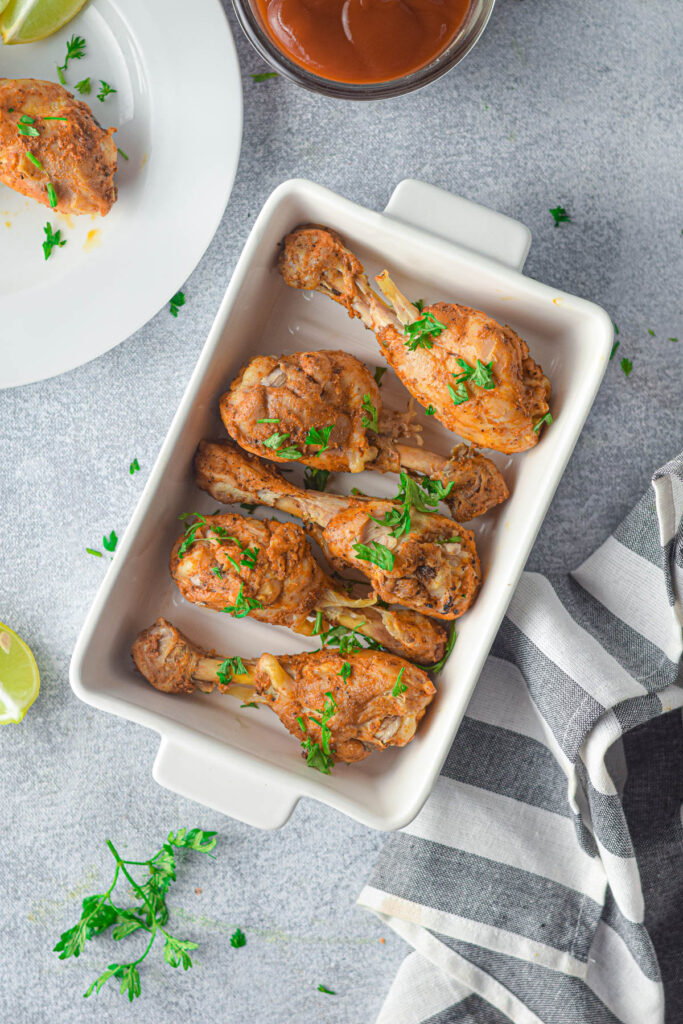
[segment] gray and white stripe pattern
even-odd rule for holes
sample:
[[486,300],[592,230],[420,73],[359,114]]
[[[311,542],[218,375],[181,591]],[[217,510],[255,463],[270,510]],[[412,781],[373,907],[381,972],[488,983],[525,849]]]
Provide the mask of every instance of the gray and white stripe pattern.
[[683,1018],[683,992],[675,992],[673,964],[683,956],[681,791],[683,760],[683,691],[679,674],[683,642],[683,454],[655,473],[651,488],[612,536],[570,576],[523,575],[435,789],[416,820],[388,841],[358,902],[381,917],[415,948],[401,965],[377,1024],[618,1024],[655,1024]]

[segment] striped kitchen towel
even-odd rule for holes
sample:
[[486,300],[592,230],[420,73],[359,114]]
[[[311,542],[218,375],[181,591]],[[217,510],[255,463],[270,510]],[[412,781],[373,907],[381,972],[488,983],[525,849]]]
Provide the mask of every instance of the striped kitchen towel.
[[680,816],[683,791],[683,677],[679,676],[683,618],[683,454],[654,474],[652,488],[614,533],[575,573],[550,577],[524,573],[434,791],[415,821],[388,841],[358,902],[376,913],[414,947],[397,974],[377,1024],[639,1024],[683,1021],[683,827]]

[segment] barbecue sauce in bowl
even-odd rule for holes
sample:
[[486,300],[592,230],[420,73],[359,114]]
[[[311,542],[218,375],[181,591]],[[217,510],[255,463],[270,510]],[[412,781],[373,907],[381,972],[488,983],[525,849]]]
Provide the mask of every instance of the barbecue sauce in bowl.
[[471,0],[251,0],[259,20],[274,44],[291,60],[311,73],[336,82],[367,84],[384,82],[403,77],[426,66],[449,46],[465,19]]

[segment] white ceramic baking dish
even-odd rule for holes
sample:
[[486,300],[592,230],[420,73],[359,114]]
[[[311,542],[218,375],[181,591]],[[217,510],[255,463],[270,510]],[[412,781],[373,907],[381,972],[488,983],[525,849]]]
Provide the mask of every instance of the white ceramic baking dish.
[[[162,739],[153,769],[154,778],[165,787],[258,827],[278,827],[286,821],[300,797],[314,797],[378,829],[397,829],[413,819],[428,795],[451,744],[540,525],[591,406],[608,361],[614,329],[601,308],[521,275],[530,242],[529,229],[505,216],[416,181],[399,183],[384,213],[368,210],[306,180],[291,180],[275,189],[255,222],[196,367],[141,498],[84,625],[71,662],[71,686],[83,701],[158,731]],[[438,692],[414,741],[404,749],[384,752],[353,766],[338,765],[329,777],[305,766],[297,743],[267,709],[241,709],[235,700],[218,694],[177,697],[158,693],[135,673],[128,650],[137,632],[163,614],[197,642],[225,654],[289,653],[317,645],[287,630],[194,607],[181,598],[168,574],[168,554],[182,527],[176,516],[185,511],[209,511],[216,504],[194,486],[191,468],[194,450],[200,438],[225,436],[217,412],[217,400],[244,362],[255,354],[342,347],[372,365],[385,365],[373,335],[327,298],[286,288],[275,266],[278,243],[289,230],[304,222],[325,223],[339,232],[373,275],[386,266],[408,296],[455,301],[480,308],[519,331],[553,383],[553,423],[534,450],[514,457],[496,456],[513,494],[506,504],[474,523],[485,579],[475,606],[459,621],[456,648],[437,682]],[[396,492],[396,476],[338,474],[332,487],[348,491],[352,485],[385,496]],[[456,439],[424,416],[425,442],[446,453]],[[390,371],[382,383],[386,404],[404,404],[408,395]]]

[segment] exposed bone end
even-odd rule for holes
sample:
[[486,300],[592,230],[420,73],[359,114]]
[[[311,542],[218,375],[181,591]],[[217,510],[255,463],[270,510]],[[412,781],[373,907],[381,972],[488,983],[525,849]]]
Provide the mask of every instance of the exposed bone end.
[[355,278],[363,275],[363,266],[352,253],[346,249],[338,235],[324,226],[306,225],[298,228],[285,237],[277,264],[282,277],[289,286],[300,289],[320,291],[346,307],[351,316],[359,315],[353,308],[353,302],[356,295]]
[[193,677],[199,659],[205,655],[204,651],[194,645],[175,627],[161,616],[153,625],[140,633],[133,644],[131,651],[134,663],[139,671],[152,686],[165,693],[193,693],[198,684]]
[[408,300],[404,294],[400,291],[389,275],[388,271],[384,270],[381,274],[377,275],[375,279],[385,297],[391,305],[402,324],[406,324],[411,323],[418,319],[420,315],[418,308]]

